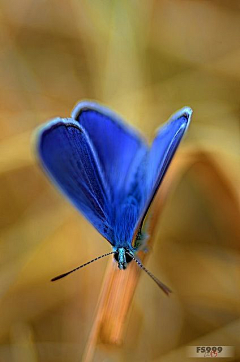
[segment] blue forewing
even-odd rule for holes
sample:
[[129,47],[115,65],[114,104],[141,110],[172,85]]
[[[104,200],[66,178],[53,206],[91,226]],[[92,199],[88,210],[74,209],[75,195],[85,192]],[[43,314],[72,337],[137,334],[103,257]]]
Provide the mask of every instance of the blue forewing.
[[111,207],[111,200],[109,191],[100,167],[98,159],[89,137],[79,124],[72,119],[64,119],[58,118],[50,122],[40,130],[38,137],[37,148],[39,156],[46,171],[60,189],[106,239],[111,243],[113,238],[113,230],[110,223]]
[[133,237],[140,226],[177,148],[188,126],[192,111],[187,106],[175,114],[159,131],[150,148],[136,131],[125,124],[116,114],[104,107],[92,102],[81,102],[73,111],[72,118],[66,119],[59,118],[51,121],[41,128],[38,137],[37,148],[40,159],[45,169],[58,186],[70,200],[108,241],[115,247],[131,247]]

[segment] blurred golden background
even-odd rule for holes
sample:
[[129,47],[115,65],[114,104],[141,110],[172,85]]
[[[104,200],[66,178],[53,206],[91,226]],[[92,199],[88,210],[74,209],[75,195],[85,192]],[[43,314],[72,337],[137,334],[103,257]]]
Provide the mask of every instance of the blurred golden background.
[[[186,345],[235,345],[235,361],[240,361],[240,247],[239,212],[240,81],[240,1],[206,0],[95,1],[74,0],[64,1],[0,0],[0,13],[0,98],[0,217],[0,362],[73,362],[83,360],[104,361],[158,361],[165,362],[190,361],[186,354]],[[48,281],[55,276],[110,250],[110,246],[54,188],[37,165],[31,142],[32,131],[39,125],[56,116],[68,117],[75,103],[82,99],[93,99],[103,103],[117,111],[151,140],[157,127],[167,120],[172,113],[184,106],[192,106],[194,113],[189,132],[172,164],[157,201],[161,204],[162,196],[166,199],[154,227],[154,242],[146,266],[175,292],[168,299],[145,274],[141,276],[123,326],[122,344],[117,346],[99,337],[92,347],[92,356],[88,358],[86,350],[92,328],[96,324],[95,313],[108,261],[104,259],[55,284]]]

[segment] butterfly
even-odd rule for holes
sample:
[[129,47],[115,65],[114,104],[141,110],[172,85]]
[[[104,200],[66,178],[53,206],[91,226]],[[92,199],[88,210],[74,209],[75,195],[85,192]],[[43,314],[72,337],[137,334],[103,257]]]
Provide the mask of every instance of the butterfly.
[[190,107],[184,107],[173,115],[168,122],[159,129],[153,142],[150,147],[141,135],[134,129],[129,126],[113,111],[95,102],[87,101],[82,101],[74,109],[70,118],[56,118],[43,125],[38,132],[36,145],[38,157],[45,171],[57,187],[112,246],[111,251],[52,279],[54,281],[64,277],[73,272],[99,259],[113,254],[120,270],[126,269],[128,264],[133,260],[152,278],[165,293],[169,294],[171,290],[146,269],[137,256],[137,252],[146,246],[147,235],[143,226],[150,206],[184,134],[190,122],[192,111]]

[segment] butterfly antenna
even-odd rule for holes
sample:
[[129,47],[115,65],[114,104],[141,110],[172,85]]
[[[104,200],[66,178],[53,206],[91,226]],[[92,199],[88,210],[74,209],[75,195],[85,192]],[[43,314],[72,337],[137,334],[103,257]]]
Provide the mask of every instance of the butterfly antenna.
[[154,281],[162,290],[166,295],[169,295],[172,291],[163,283],[159,280],[147,269],[144,266],[140,261],[131,254],[127,252],[128,255],[137,263],[139,267],[147,273]]
[[114,251],[111,251],[111,252],[104,254],[95,258],[90,261],[88,261],[88,262],[81,265],[68,272],[61,274],[51,279],[51,281],[55,281],[65,277],[70,274],[88,265],[89,264],[107,256],[112,255],[110,254],[114,254]]

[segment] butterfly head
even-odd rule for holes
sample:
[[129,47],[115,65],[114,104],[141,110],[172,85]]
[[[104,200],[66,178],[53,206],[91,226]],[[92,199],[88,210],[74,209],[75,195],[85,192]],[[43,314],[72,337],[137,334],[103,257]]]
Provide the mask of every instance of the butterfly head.
[[114,254],[114,259],[118,262],[118,266],[120,270],[126,269],[128,264],[128,263],[132,261],[131,252],[127,249],[123,247],[119,247],[121,248],[117,248]]

